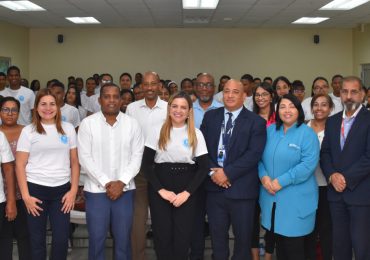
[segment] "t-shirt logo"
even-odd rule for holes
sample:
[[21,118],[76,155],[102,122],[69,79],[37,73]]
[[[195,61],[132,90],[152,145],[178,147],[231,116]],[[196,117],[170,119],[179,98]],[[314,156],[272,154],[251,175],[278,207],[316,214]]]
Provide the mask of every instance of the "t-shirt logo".
[[62,135],[60,138],[60,139],[63,144],[67,144],[68,142],[68,137],[66,135]]
[[25,99],[23,95],[20,95],[18,98],[20,102],[23,102]]
[[184,147],[188,148],[189,146],[189,141],[187,138],[183,140],[183,143]]
[[65,122],[67,121],[67,118],[64,116],[62,116],[62,121]]

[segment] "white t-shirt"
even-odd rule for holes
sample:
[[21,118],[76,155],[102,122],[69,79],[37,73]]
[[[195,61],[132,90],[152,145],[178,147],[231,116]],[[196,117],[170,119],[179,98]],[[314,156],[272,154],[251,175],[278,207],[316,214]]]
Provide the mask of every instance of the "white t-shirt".
[[65,122],[71,123],[75,128],[79,126],[80,124],[80,114],[78,109],[68,104],[64,104],[63,107],[60,108],[61,110],[62,121]]
[[[13,161],[14,161],[14,159],[11,149],[7,140],[3,132],[0,132],[0,163],[7,163]],[[6,201],[6,196],[5,196],[3,180],[2,176],[1,167],[0,168],[0,203]]]
[[17,144],[17,151],[30,153],[26,167],[27,181],[36,184],[46,186],[53,187],[62,185],[70,181],[71,170],[70,167],[70,150],[76,148],[76,133],[74,127],[70,123],[62,122],[62,127],[66,135],[62,135],[58,133],[55,125],[46,125],[42,124],[46,134],[41,134],[37,133],[32,124],[28,125],[23,128]]
[[[307,97],[309,98],[304,99],[301,105],[302,105],[303,110],[305,115],[305,120],[310,120],[314,118],[311,108],[311,103],[312,97]],[[334,106],[333,110],[330,114],[330,116],[342,111],[342,104],[335,99],[332,99],[334,104]]]
[[95,113],[101,111],[101,107],[98,100],[100,96],[99,92],[98,94],[95,94],[89,97],[88,102],[88,106],[87,110],[93,113]]
[[81,122],[87,115],[87,111],[83,106],[79,106],[78,108],[80,120]]
[[[319,187],[320,186],[327,186],[327,182],[325,177],[320,166],[320,162],[317,166],[317,168],[315,170],[315,176]],[[325,132],[324,130],[317,133],[317,135],[319,140],[320,146],[320,148],[325,134]],[[307,126],[311,127],[311,122],[310,120],[307,124]]]
[[20,112],[18,120],[18,124],[25,125],[27,125],[31,123],[32,116],[31,111],[34,107],[35,97],[33,91],[25,87],[21,86],[18,90],[13,90],[9,88],[6,88],[2,93],[4,97],[7,96],[11,96],[19,100],[21,106],[20,107]]
[[160,129],[153,130],[146,140],[145,145],[146,146],[156,151],[155,160],[154,158],[155,163],[186,163],[193,164],[195,163],[193,159],[194,157],[198,157],[208,153],[205,141],[202,133],[199,129],[195,129],[196,133],[197,140],[197,144],[194,155],[192,148],[189,146],[188,141],[187,125],[180,128],[172,128],[170,134],[170,139],[167,145],[166,150],[159,149],[158,144],[159,139]]
[[82,106],[87,110],[88,108],[89,97],[85,94],[87,93],[81,93],[80,96]]
[[244,104],[245,108],[249,110],[249,111],[253,111],[253,96],[247,96],[245,99]]

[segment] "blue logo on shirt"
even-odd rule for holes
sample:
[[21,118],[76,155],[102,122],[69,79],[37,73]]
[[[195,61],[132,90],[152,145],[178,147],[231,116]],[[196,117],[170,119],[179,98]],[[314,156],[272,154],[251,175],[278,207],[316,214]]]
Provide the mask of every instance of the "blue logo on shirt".
[[62,116],[62,120],[63,122],[67,122],[67,118],[64,116]]
[[60,138],[60,139],[63,144],[67,144],[68,142],[68,137],[66,135],[62,135]]
[[189,146],[189,141],[187,138],[183,140],[183,143],[184,147],[188,148]]
[[24,96],[20,95],[18,98],[20,102],[23,102],[25,100]]

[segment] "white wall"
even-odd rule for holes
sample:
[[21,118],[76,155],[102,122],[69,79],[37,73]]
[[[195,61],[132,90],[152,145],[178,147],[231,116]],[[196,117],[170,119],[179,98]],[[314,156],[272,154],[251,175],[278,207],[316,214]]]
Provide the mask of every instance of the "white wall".
[[[345,75],[353,73],[353,42],[351,29],[180,29],[95,29],[91,28],[81,29],[62,28],[58,29],[40,29],[32,28],[30,32],[30,57],[29,61],[30,77],[40,79],[44,85],[48,79],[55,78],[65,81],[69,74],[85,78],[95,73],[110,72],[116,81],[121,73],[127,71],[133,74],[139,71],[153,70],[158,72],[162,78],[178,81],[185,77],[193,77],[199,72],[211,72],[218,79],[222,74],[227,74],[234,78],[238,78],[245,73],[250,73],[256,77],[287,75],[290,80],[299,79],[303,80],[306,86],[310,88],[313,78],[320,75],[329,78],[338,72]],[[313,44],[313,34],[320,34],[320,44]],[[64,34],[64,44],[57,43],[57,34]]]
[[361,72],[361,64],[370,64],[370,25],[366,25],[362,28],[364,29],[362,32],[360,28],[357,28],[353,29],[353,51],[354,67],[354,71],[355,75],[360,76]]
[[0,22],[0,56],[5,57],[10,57],[12,65],[16,65],[20,68],[22,77],[28,78],[29,74],[29,29],[22,27],[9,24],[4,22]]

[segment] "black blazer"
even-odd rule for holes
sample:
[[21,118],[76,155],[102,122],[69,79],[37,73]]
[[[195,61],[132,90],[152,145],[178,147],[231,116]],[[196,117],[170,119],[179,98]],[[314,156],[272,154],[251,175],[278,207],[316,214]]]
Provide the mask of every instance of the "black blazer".
[[343,174],[346,180],[346,189],[342,192],[336,192],[332,185],[328,185],[328,201],[338,201],[343,198],[345,202],[351,205],[370,205],[370,113],[363,106],[357,115],[348,135],[342,151],[340,145],[340,141],[342,118],[342,112],[328,118],[325,129],[325,136],[322,143],[320,163],[324,174],[328,180],[335,171]]
[[[266,122],[259,116],[249,111],[244,107],[236,119],[232,134],[229,143],[229,147],[224,165],[224,171],[231,183],[231,187],[227,189],[222,188],[215,184],[213,182],[209,176],[206,179],[205,187],[208,192],[224,192],[226,197],[236,199],[254,199],[258,197],[259,191],[258,163],[262,156],[266,141]],[[217,162],[217,155],[222,123],[224,119],[224,107],[206,112],[202,123],[201,127],[207,146],[210,163],[210,168],[216,167],[220,167]]]

